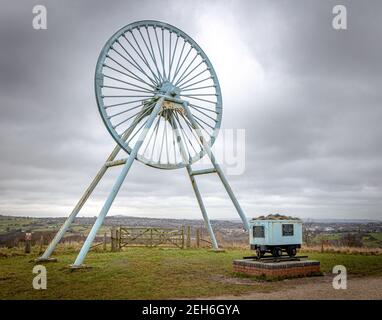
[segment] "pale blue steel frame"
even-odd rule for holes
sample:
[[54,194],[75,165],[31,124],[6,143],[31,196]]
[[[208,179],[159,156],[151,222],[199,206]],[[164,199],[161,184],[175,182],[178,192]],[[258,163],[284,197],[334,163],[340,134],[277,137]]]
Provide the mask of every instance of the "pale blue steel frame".
[[[122,170],[107,198],[104,205],[80,251],[72,267],[77,268],[81,267],[94,239],[106,216],[137,155],[139,150],[142,145],[149,130],[162,107],[164,101],[173,99],[168,91],[166,94],[157,95],[158,99],[143,129],[140,133],[139,138],[132,149],[128,148],[124,140],[130,135],[130,131],[126,132],[122,137],[118,136],[111,128],[105,119],[106,115],[101,112],[102,118],[113,137],[116,141],[117,145],[114,149],[89,186],[79,201],[42,256],[37,260],[41,262],[51,260],[50,256],[61,239],[109,167],[119,165],[123,165]],[[214,249],[218,249],[218,244],[210,221],[198,187],[196,181],[195,176],[204,174],[217,173],[237,211],[243,223],[245,230],[249,231],[249,226],[248,221],[228,182],[220,166],[217,162],[211,150],[211,147],[216,137],[217,131],[216,129],[210,141],[206,141],[198,124],[194,118],[187,101],[182,101],[182,105],[188,119],[191,124],[192,128],[196,133],[203,147],[203,153],[207,154],[214,168],[195,171],[192,170],[191,163],[197,159],[189,159],[173,114],[171,121],[175,134],[177,142],[183,159],[183,166],[186,168],[206,226],[211,240],[211,244]],[[221,109],[221,95],[217,77],[214,70],[207,57],[201,49],[191,38],[175,27],[155,21],[143,21],[129,25],[131,28],[142,23],[147,24],[160,24],[166,28],[172,28],[178,33],[194,44],[206,60],[211,69],[218,91],[218,108]],[[100,93],[97,89],[102,83],[102,79],[100,69],[106,54],[107,49],[127,27],[125,27],[112,36],[102,51],[99,60],[97,64],[95,82],[97,99],[98,104],[102,100]],[[115,157],[122,148],[129,154],[127,159],[115,160]],[[218,115],[218,120],[215,129],[220,128],[221,118],[221,110]]]

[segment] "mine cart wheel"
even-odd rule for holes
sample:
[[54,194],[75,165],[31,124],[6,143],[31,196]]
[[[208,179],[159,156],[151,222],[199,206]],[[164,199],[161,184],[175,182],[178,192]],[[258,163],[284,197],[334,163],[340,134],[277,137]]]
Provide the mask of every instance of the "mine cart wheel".
[[264,251],[262,251],[259,249],[257,249],[256,252],[257,258],[259,259],[263,257],[264,255]]
[[272,254],[274,257],[278,257],[282,255],[282,251],[281,248],[277,247],[276,247],[272,250]]
[[293,257],[294,256],[296,255],[297,251],[298,250],[294,247],[289,247],[287,251],[289,256]]

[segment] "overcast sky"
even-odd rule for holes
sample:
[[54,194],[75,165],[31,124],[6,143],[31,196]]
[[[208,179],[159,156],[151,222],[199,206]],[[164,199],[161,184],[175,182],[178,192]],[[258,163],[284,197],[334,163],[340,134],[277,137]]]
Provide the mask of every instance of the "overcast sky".
[[[137,20],[152,19],[170,23],[189,34],[204,50],[213,64],[219,78],[223,96],[223,129],[246,129],[245,173],[227,176],[232,187],[248,217],[277,212],[307,218],[382,218],[382,89],[382,1],[359,1],[180,1],[41,1],[31,1],[1,1],[0,17],[0,214],[36,216],[67,216],[108,155],[115,144],[100,118],[95,99],[93,81],[95,65],[101,48],[110,36],[121,27]],[[202,218],[185,170],[159,170],[135,162],[109,214],[155,217]],[[238,218],[217,176],[197,176],[211,218]],[[96,216],[120,169],[116,167],[110,170],[79,215]],[[332,7],[337,4],[345,4],[348,14],[348,30],[340,31],[332,29]],[[40,3],[47,7],[48,29],[37,31],[32,28],[32,7]]]

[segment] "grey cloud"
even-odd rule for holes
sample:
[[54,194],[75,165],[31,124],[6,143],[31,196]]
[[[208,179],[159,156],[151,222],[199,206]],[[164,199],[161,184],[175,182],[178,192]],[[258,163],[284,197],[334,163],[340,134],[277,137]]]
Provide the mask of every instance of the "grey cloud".
[[[246,175],[228,177],[235,192],[249,216],[271,211],[282,211],[307,217],[381,218],[382,160],[380,141],[382,136],[381,83],[381,23],[379,17],[382,5],[379,1],[342,1],[348,8],[349,29],[341,33],[331,28],[331,9],[337,1],[225,1],[138,1],[39,1],[48,8],[48,30],[38,31],[32,29],[32,3],[27,1],[5,2],[0,13],[0,146],[0,212],[4,214],[51,215],[67,215],[114,145],[98,114],[93,91],[94,68],[100,49],[111,34],[124,25],[136,20],[153,19],[166,21],[183,29],[192,36],[203,31],[197,23],[200,14],[205,13],[221,21],[234,21],[235,34],[243,40],[251,55],[264,69],[264,86],[254,88],[235,105],[236,97],[224,95],[223,128],[246,128]],[[188,178],[183,170],[161,171],[136,163],[132,168],[112,212],[143,215],[181,217],[200,217]],[[237,218],[217,177],[200,177],[199,182],[212,216]],[[95,192],[92,202],[98,205],[104,200],[118,172],[114,168]],[[96,215],[98,210],[91,206],[83,214]],[[233,75],[233,82],[241,81]],[[226,19],[227,14],[234,20]]]

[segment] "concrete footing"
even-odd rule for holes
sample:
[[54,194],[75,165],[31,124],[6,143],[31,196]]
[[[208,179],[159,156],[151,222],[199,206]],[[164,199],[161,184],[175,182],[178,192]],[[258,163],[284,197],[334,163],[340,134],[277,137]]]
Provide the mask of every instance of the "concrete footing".
[[309,276],[316,275],[320,274],[320,262],[315,260],[295,261],[266,262],[244,259],[238,260],[233,260],[233,268],[234,272],[242,273],[244,274],[256,276],[265,276],[271,278],[283,278],[292,277]]
[[92,268],[91,266],[83,265],[79,265],[79,266],[71,264],[70,266],[69,264],[69,268],[71,271],[82,270],[88,270]]

